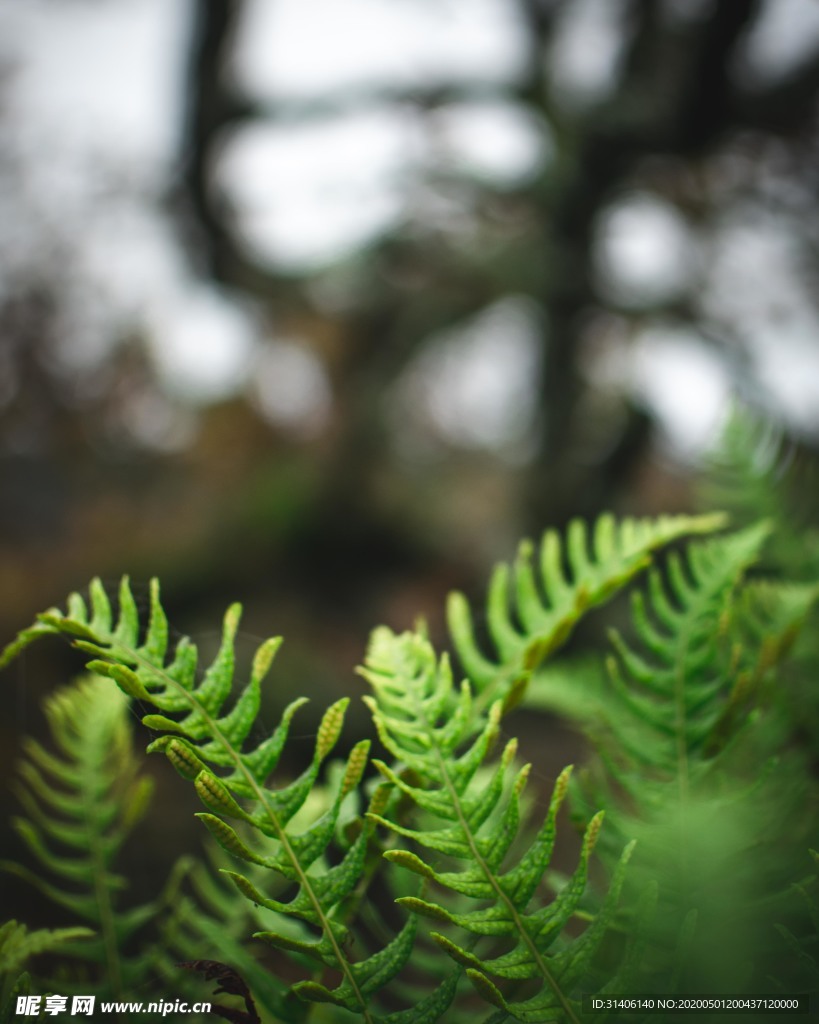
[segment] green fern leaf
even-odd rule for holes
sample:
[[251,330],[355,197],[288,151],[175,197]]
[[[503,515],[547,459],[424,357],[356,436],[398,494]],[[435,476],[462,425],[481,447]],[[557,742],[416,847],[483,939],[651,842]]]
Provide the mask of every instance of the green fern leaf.
[[269,1012],[274,1020],[295,1024],[305,1020],[309,1012],[309,1006],[291,994],[286,983],[269,970],[246,944],[246,936],[267,922],[266,912],[249,904],[222,873],[228,861],[219,850],[209,849],[207,863],[190,859],[180,861],[164,898],[169,910],[162,918],[161,946],[163,953],[156,967],[175,992],[182,986],[198,999],[201,989],[180,975],[177,962],[205,959],[217,959],[234,967],[248,984],[257,1003]]
[[726,537],[690,545],[684,559],[671,555],[666,578],[658,570],[649,574],[648,601],[640,594],[633,595],[633,617],[639,644],[627,643],[616,631],[611,636],[618,657],[609,662],[611,684],[618,704],[609,703],[613,745],[630,760],[650,767],[653,777],[673,781],[683,794],[709,772],[711,761],[734,726],[743,725],[738,718],[768,672],[784,657],[818,594],[817,588],[756,582],[737,593],[738,585],[748,567],[756,560],[770,527],[762,524]]
[[157,913],[156,903],[125,910],[119,903],[119,894],[127,884],[115,869],[116,859],[132,830],[146,810],[152,788],[151,780],[139,776],[128,725],[128,698],[93,675],[55,693],[46,701],[45,714],[57,754],[30,739],[25,742],[26,760],[22,762],[20,799],[29,817],[15,819],[15,827],[30,855],[29,865],[3,861],[0,867],[25,879],[55,903],[67,909],[93,928],[97,936],[71,945],[71,956],[96,964],[101,971],[99,989],[117,999],[142,978],[149,961],[148,956],[124,954],[126,942]]
[[[600,944],[607,929],[612,925],[616,908],[625,879],[626,868],[634,848],[633,842],[624,851],[610,886],[603,906],[587,929],[571,944],[549,957],[548,970],[555,979],[560,979],[560,988],[547,984],[535,995],[524,1001],[508,1001],[485,973],[489,967],[495,975],[511,978],[524,978],[533,976],[535,965],[524,950],[520,949],[468,969],[467,975],[479,993],[492,1004],[504,1010],[517,1020],[531,1024],[559,1020],[579,1020],[582,1015],[582,1000],[569,995],[589,974],[589,965]],[[550,907],[526,918],[526,926],[541,944],[554,928]],[[617,976],[622,978],[635,968],[635,959],[642,951],[640,944],[630,945]],[[587,834],[584,844],[584,857],[593,844]],[[588,980],[583,986],[588,991]]]
[[30,958],[57,948],[64,944],[90,937],[94,933],[87,927],[73,927],[50,930],[42,929],[31,931],[24,925],[12,920],[0,926],[0,975],[14,975],[22,969]]
[[379,1019],[378,1024],[432,1024],[441,1019],[449,1009],[455,996],[458,982],[461,975],[460,970],[453,970],[441,984],[427,996],[417,1002],[410,1009],[389,1014]]
[[51,930],[41,929],[32,932],[16,921],[10,920],[0,926],[0,1024],[9,1024],[16,1015],[16,1005],[18,997],[27,995],[31,990],[31,979],[27,972],[21,973],[28,960],[38,955],[87,938],[93,934],[88,928],[76,927]]
[[819,532],[816,528],[817,517],[815,456],[788,437],[782,427],[762,419],[746,408],[739,406],[733,410],[714,451],[708,458],[704,475],[698,486],[700,502],[703,508],[716,507],[726,510],[737,527],[750,525],[763,519],[773,523],[776,528],[766,548],[763,565],[767,571],[773,566],[788,579],[813,582],[819,575]]
[[[588,728],[602,754],[609,782],[588,775],[572,794],[583,819],[600,804],[608,808],[612,825],[602,856],[613,860],[624,837],[636,837],[640,843],[632,877],[636,882],[660,880],[660,909],[653,938],[654,953],[665,950],[667,970],[707,986],[720,974],[740,978],[747,964],[761,959],[769,926],[754,908],[760,892],[775,891],[789,874],[791,862],[779,852],[775,836],[804,819],[798,810],[807,797],[805,774],[795,769],[794,755],[781,756],[777,746],[782,733],[781,715],[765,705],[765,681],[787,652],[818,593],[816,588],[743,580],[758,557],[771,527],[762,523],[733,534],[688,545],[684,555],[671,554],[665,572],[650,571],[645,594],[633,595],[634,641],[612,633],[616,656],[609,660],[610,694],[597,705],[602,717]],[[687,927],[696,927],[689,967],[682,973],[674,946]],[[768,823],[764,839],[757,825],[762,815]]]
[[812,848],[809,852],[813,863],[814,873],[810,877],[792,885],[792,892],[798,899],[800,914],[792,915],[791,928],[777,922],[774,927],[781,944],[789,953],[787,961],[787,977],[775,977],[771,979],[779,991],[790,994],[797,992],[815,995],[819,990],[819,904],[815,891],[819,882],[819,854]]
[[[403,896],[398,902],[418,916],[457,926],[472,936],[505,936],[513,948],[488,960],[440,932],[431,936],[451,958],[466,969],[480,993],[494,1005],[527,1020],[577,1020],[578,1008],[570,993],[587,971],[613,915],[629,850],[613,882],[610,901],[583,934],[560,950],[556,945],[586,888],[589,858],[596,842],[602,815],[588,827],[575,875],[553,902],[541,905],[533,898],[553,854],[557,813],[567,791],[569,768],[558,778],[544,823],[521,855],[505,866],[520,825],[519,798],[529,771],[513,769],[515,742],[508,743],[490,776],[475,784],[497,736],[501,711],[500,700],[493,703],[478,732],[468,711],[471,701],[468,685],[455,692],[447,657],[438,660],[426,637],[416,634],[396,635],[384,627],[374,631],[364,668],[360,670],[376,694],[366,698],[383,745],[412,773],[412,778],[381,761],[375,762],[382,774],[424,812],[444,821],[443,828],[411,828],[383,814],[371,814],[371,818],[421,847],[464,863],[455,870],[440,870],[427,859],[408,850],[388,850],[384,856],[393,863],[417,873],[447,890],[485,905],[459,913],[434,900]],[[510,1008],[489,976],[511,980],[539,979],[545,993],[527,1008]]]
[[646,520],[626,519],[618,522],[610,515],[600,516],[590,533],[582,520],[572,521],[564,543],[556,531],[546,531],[537,552],[531,542],[523,542],[514,565],[497,565],[489,587],[487,622],[497,660],[487,656],[478,645],[468,603],[461,593],[452,594],[448,606],[449,629],[465,672],[485,705],[500,697],[506,707],[519,701],[533,671],[567,640],[582,615],[607,600],[650,563],[652,552],[686,535],[712,532],[726,524],[721,513],[696,517],[680,516]]
[[[192,780],[208,811],[203,821],[232,854],[266,866],[297,887],[295,895],[284,901],[262,894],[251,880],[233,871],[228,876],[246,897],[286,918],[296,918],[314,930],[314,937],[300,940],[323,963],[340,972],[341,979],[331,998],[372,1022],[369,1000],[373,979],[382,978],[381,960],[352,962],[344,947],[348,931],[336,914],[362,879],[374,824],[368,821],[339,863],[328,867],[323,858],[334,836],[343,799],[357,784],[366,762],[368,743],[358,744],[351,753],[328,812],[302,831],[290,826],[316,786],[321,768],[340,736],[348,700],[339,701],[326,711],[318,728],[311,764],[294,780],[277,788],[268,784],[283,752],[292,718],[304,700],[294,701],[284,712],[274,732],[253,747],[247,741],[258,717],[262,680],[270,666],[280,641],[270,639],[257,650],[249,680],[229,707],[235,672],[234,644],[241,608],[234,604],[225,615],[221,645],[214,660],[197,681],[197,648],[185,638],[169,652],[167,623],[156,582],[151,585],[151,609],[144,636],[128,581],[124,578],[119,592],[119,614],[116,622],[103,587],[96,581],[90,586],[90,608],[79,594],[70,596],[66,615],[54,609],[40,618],[38,626],[26,631],[7,651],[0,663],[48,630],[72,637],[76,646],[90,656],[94,672],[112,678],[121,689],[158,709],[146,721],[164,732],[148,749],[165,753],[180,773]],[[214,825],[216,816],[238,819],[253,828],[254,845],[238,844],[230,825]],[[292,941],[285,930],[258,931],[257,937],[281,945]],[[303,998],[326,998],[326,993],[308,983],[297,990]],[[410,955],[405,942],[390,953],[391,962]]]

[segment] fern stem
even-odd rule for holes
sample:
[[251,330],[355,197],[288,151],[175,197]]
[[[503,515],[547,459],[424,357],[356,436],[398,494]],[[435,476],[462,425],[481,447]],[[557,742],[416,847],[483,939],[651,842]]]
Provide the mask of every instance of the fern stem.
[[[94,802],[89,799],[89,795],[98,779],[100,767],[90,762],[89,758],[82,757],[82,790],[88,809],[85,815],[87,844],[93,867],[93,884],[105,954],[105,960],[112,992],[115,999],[123,999],[123,983],[114,910],[111,899],[108,869],[98,830],[93,826],[96,819]],[[88,748],[93,752],[97,747],[91,743]]]
[[266,788],[259,784],[206,708],[196,699],[194,694],[183,687],[161,666],[153,664],[132,648],[123,648],[136,663],[161,676],[166,681],[191,704],[207,723],[211,736],[221,742],[231,758],[233,763],[251,788],[274,828],[278,839],[298,878],[299,885],[303,887],[320,922],[323,931],[331,945],[339,968],[354,992],[366,1024],[375,1024],[348,962],[335,936],[322,906],[315,893],[307,875],[289,841],[289,837],[268,800]]
[[[685,806],[688,800],[689,792],[689,778],[688,745],[686,726],[686,706],[685,697],[686,681],[684,669],[685,659],[684,655],[680,657],[675,675],[674,692],[676,741],[678,776],[678,783],[681,805]],[[684,652],[688,649],[688,642],[685,638],[682,645]]]
[[676,729],[676,739],[681,832],[679,844],[681,875],[686,891],[688,888],[689,856],[687,837],[688,833],[688,813],[690,789],[688,748],[686,728],[685,676],[681,665],[677,672],[675,681]]

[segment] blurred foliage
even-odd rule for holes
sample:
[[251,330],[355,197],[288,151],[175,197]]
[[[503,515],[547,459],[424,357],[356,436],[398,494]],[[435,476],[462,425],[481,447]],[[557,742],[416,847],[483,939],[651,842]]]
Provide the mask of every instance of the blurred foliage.
[[[775,0],[685,4],[668,0],[517,0],[511,5],[525,41],[519,67],[509,78],[438,73],[422,84],[388,80],[303,101],[257,95],[236,71],[241,30],[253,13],[250,0],[196,0],[185,43],[178,156],[153,194],[131,195],[128,183],[99,171],[97,219],[109,216],[108,194],[120,192],[163,222],[197,283],[249,317],[253,374],[234,394],[208,401],[166,377],[156,353],[163,344],[143,312],[112,315],[114,299],[82,277],[83,232],[42,219],[14,142],[21,133],[11,100],[0,109],[10,142],[0,159],[0,187],[37,237],[3,244],[37,252],[28,264],[5,266],[0,303],[0,631],[10,636],[53,598],[85,581],[90,565],[108,580],[126,571],[138,582],[160,574],[170,616],[207,648],[218,608],[239,596],[252,608],[239,649],[274,628],[289,637],[280,657],[283,699],[305,688],[332,701],[357,661],[373,620],[403,629],[420,611],[434,640],[443,634],[443,597],[455,584],[472,593],[494,559],[507,554],[518,536],[608,509],[629,515],[691,508],[690,463],[671,458],[662,397],[640,378],[640,358],[680,348],[683,361],[704,360],[769,423],[777,452],[809,468],[816,455],[816,427],[776,389],[776,343],[797,333],[807,354],[815,350],[817,204],[816,194],[818,50],[808,48],[766,70],[753,55],[772,37]],[[408,193],[401,217],[361,246],[324,265],[295,270],[262,257],[252,244],[224,169],[235,139],[283,124],[338,123],[376,105],[394,119],[409,117],[434,153],[443,117],[490,101],[532,125],[543,154],[525,174],[504,181],[443,155],[407,171]],[[72,668],[60,653],[34,653],[15,671],[14,712],[0,726],[0,768],[8,772],[22,732],[36,719],[38,699]],[[484,337],[496,338],[495,367],[529,353],[496,422],[483,405],[463,399],[459,384]],[[670,278],[628,276],[624,249],[639,232],[629,217],[637,208],[672,226],[666,247],[683,251]],[[300,418],[271,412],[262,399],[267,365],[280,388],[310,390],[285,372],[284,355],[300,352],[326,387],[325,406]],[[815,556],[783,529],[764,557],[794,578],[806,578]],[[735,522],[750,522],[789,493],[773,464],[756,476],[759,493]],[[598,52],[594,27],[608,40],[593,89],[570,61],[570,52]],[[809,482],[792,489],[802,527],[816,527]],[[167,828],[181,841],[178,792],[167,799]],[[740,274],[743,253],[765,242],[749,276]],[[10,98],[14,66],[2,68],[0,99]],[[82,335],[101,322],[104,345]]]
[[[262,691],[282,638],[266,639],[237,676],[236,642],[242,606],[226,610],[218,649],[205,667],[189,637],[174,642],[156,581],[142,611],[125,576],[115,598],[99,580],[39,616],[0,654],[0,669],[45,637],[68,637],[95,677],[58,693],[46,706],[58,756],[29,741],[20,834],[39,867],[3,864],[100,932],[72,947],[74,954],[108,966],[100,988],[138,998],[152,966],[173,983],[170,958],[190,949],[188,966],[244,1000],[248,1011],[216,1010],[223,1017],[259,1024],[256,999],[279,1021],[343,1021],[354,1015],[368,1024],[433,1024],[437,1020],[577,1024],[592,1018],[582,1000],[591,994],[711,994],[755,997],[775,986],[787,996],[816,997],[815,878],[804,873],[817,842],[816,718],[804,723],[799,701],[815,678],[815,659],[790,658],[806,623],[814,624],[819,587],[759,569],[772,521],[726,533],[723,514],[635,519],[603,516],[590,528],[574,519],[564,534],[547,530],[539,546],[524,544],[514,564],[495,567],[485,604],[492,654],[463,595],[452,595],[449,619],[460,684],[448,653],[438,654],[423,628],[398,633],[383,625],[374,629],[360,673],[369,686],[370,737],[353,742],[344,736],[349,696],[327,706],[306,752],[296,732],[307,694],[278,707],[274,726],[262,721]],[[147,805],[152,786],[138,775],[127,727],[127,696],[153,736],[147,751],[163,754],[206,806],[196,816],[231,858],[218,885],[203,862],[190,871],[194,894],[180,898],[178,868],[162,901],[114,915],[113,900],[123,880],[110,869]],[[535,713],[554,680],[540,668],[558,656],[581,621],[624,590],[632,595],[631,633],[611,632],[605,683],[567,709],[587,734],[591,753],[574,781],[571,766],[559,772],[545,810],[522,791],[546,764],[519,761],[517,737],[498,743],[515,705]],[[553,859],[560,807],[567,799],[582,839],[568,878]],[[120,955],[133,930],[167,916],[161,940],[148,954]],[[266,972],[241,941],[243,935],[269,944],[279,957]],[[561,677],[581,689],[589,679],[582,662]],[[295,745],[297,768],[285,766],[282,753]],[[64,971],[54,985],[74,991]],[[739,459],[735,489],[749,460]],[[742,454],[729,430],[728,451]],[[369,757],[376,737],[383,756]]]

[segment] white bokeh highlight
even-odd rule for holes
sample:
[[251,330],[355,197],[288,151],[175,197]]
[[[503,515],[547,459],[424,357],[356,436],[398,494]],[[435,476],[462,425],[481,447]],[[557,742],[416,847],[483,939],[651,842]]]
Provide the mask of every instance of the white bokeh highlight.
[[421,428],[428,423],[438,439],[458,447],[494,451],[511,461],[525,459],[529,453],[528,441],[536,413],[542,348],[540,318],[533,304],[523,297],[510,297],[495,303],[457,327],[431,337],[407,369],[397,389],[401,420],[415,418]]
[[647,194],[633,193],[621,198],[605,212],[598,230],[595,253],[598,289],[606,299],[627,307],[650,305],[668,301],[683,292],[689,282],[696,258],[696,247],[683,219],[671,205]]
[[503,0],[350,0],[251,0],[238,35],[237,78],[251,92],[280,99],[332,98],[349,90],[388,86],[425,86],[431,83],[473,80],[483,83],[501,83],[516,79],[527,45],[524,29],[512,5]]

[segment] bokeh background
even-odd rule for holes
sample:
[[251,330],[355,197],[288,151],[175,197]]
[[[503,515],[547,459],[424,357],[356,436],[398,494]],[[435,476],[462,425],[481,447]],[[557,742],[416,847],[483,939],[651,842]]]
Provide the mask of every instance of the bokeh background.
[[[423,614],[440,636],[445,593],[454,586],[479,596],[492,561],[511,555],[519,536],[608,508],[630,515],[691,508],[693,481],[735,398],[749,404],[806,453],[819,446],[819,1],[800,0],[3,0],[0,17],[0,632],[4,640],[95,574],[110,582],[129,571],[138,589],[159,574],[173,625],[211,647],[225,603],[242,599],[247,609],[243,646],[274,632],[286,635],[270,713],[298,692],[314,694],[317,711],[340,690],[350,692],[370,627],[381,621],[402,629]],[[34,652],[6,674],[0,769],[8,779],[22,732],[40,729],[38,702],[77,663],[53,651]],[[170,812],[190,795],[170,788]],[[184,827],[172,812],[159,830]],[[2,821],[14,803],[4,787]]]

